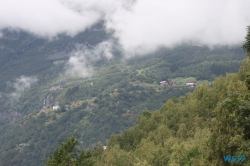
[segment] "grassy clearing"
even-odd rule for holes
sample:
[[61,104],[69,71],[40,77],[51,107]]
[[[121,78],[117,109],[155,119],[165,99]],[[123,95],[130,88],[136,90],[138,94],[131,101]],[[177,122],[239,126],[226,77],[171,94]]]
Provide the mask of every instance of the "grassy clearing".
[[156,88],[160,86],[159,85],[155,83],[151,84],[147,83],[143,83],[143,86],[148,87]]
[[198,83],[196,84],[201,85],[209,84],[212,83],[207,80],[201,80],[196,82]]
[[137,76],[140,75],[141,75],[145,76],[144,71],[146,69],[141,69],[136,71],[138,72]]
[[186,78],[178,77],[170,80],[174,81],[173,80],[177,82],[181,82],[186,83],[188,81],[192,81],[197,79],[194,77],[188,77]]

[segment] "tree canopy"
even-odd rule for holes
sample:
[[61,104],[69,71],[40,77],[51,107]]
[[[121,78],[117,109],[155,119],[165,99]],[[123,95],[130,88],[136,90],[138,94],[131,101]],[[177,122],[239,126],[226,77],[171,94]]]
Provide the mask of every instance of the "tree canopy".
[[47,158],[43,160],[46,165],[49,166],[83,166],[81,165],[88,166],[93,166],[94,162],[92,158],[92,153],[89,151],[80,151],[76,146],[78,142],[75,138],[75,133],[74,133],[71,138],[67,138],[65,142],[60,143],[60,145],[59,147],[55,149],[53,154]]

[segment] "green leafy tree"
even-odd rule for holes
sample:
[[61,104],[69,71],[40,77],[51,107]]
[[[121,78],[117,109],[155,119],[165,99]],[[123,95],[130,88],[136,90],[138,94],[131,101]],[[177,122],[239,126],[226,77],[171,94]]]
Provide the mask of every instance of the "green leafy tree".
[[66,141],[61,143],[59,147],[55,149],[53,154],[47,158],[42,161],[48,166],[78,166],[82,165],[87,166],[91,166],[94,164],[94,160],[92,159],[92,155],[90,151],[84,152],[85,151],[81,151],[74,146],[76,146],[78,142],[75,138],[75,131],[73,135],[71,138],[67,138]]

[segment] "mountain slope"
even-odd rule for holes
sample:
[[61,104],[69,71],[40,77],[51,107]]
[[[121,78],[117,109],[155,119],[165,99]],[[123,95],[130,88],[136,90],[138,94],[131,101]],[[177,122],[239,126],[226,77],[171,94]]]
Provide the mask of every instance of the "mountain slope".
[[[196,87],[186,86],[184,81],[195,80],[200,84],[211,82],[215,76],[223,75],[227,72],[233,72],[237,71],[245,54],[239,47],[230,48],[226,47],[219,47],[212,50],[206,47],[201,47],[186,45],[179,46],[173,49],[162,48],[155,52],[145,56],[128,59],[124,59],[121,52],[116,47],[112,50],[113,58],[109,59],[102,57],[93,60],[90,55],[83,58],[89,58],[89,69],[92,75],[83,78],[65,74],[67,64],[76,51],[78,44],[84,45],[83,50],[91,50],[101,42],[109,39],[109,35],[105,33],[100,24],[99,31],[89,30],[72,38],[62,35],[57,39],[50,41],[33,36],[24,32],[6,32],[5,37],[0,40],[1,51],[0,60],[1,64],[0,97],[0,136],[1,162],[10,165],[41,165],[41,158],[48,156],[59,143],[71,135],[73,131],[77,130],[77,139],[79,139],[81,149],[92,148],[99,142],[106,144],[110,134],[117,134],[128,129],[135,124],[138,117],[144,110],[158,110],[166,101],[174,96],[178,97],[193,91]],[[23,85],[22,78],[31,79],[34,83],[26,88],[17,88],[17,86]],[[171,82],[184,82],[180,85],[160,85],[159,82],[164,80]],[[52,109],[57,103],[61,108],[57,110]],[[26,147],[18,147],[19,143],[25,143]],[[20,94],[17,99],[13,99],[13,94]]]

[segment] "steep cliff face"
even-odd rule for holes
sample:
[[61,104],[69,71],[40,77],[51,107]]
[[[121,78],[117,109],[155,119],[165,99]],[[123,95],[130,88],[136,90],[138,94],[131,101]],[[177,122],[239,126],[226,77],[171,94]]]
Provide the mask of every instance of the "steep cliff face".
[[60,104],[56,101],[54,96],[50,94],[49,94],[44,98],[43,105],[45,107],[51,107],[55,105],[56,105]]

